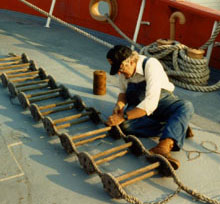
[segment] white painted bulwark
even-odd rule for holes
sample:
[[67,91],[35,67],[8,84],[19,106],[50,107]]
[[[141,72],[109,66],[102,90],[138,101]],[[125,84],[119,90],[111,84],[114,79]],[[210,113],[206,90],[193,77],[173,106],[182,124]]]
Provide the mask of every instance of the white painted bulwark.
[[199,4],[203,6],[205,6],[213,9],[220,10],[220,0],[188,0],[186,1],[191,2]]

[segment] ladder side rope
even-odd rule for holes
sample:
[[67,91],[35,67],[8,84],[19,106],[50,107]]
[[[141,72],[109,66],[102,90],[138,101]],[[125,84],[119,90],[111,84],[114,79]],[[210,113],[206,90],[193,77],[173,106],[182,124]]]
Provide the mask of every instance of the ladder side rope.
[[77,32],[88,38],[97,42],[109,48],[112,48],[113,46],[113,45],[98,38],[78,28],[77,27],[70,24],[52,15],[36,6],[25,0],[18,0],[21,2],[25,4],[33,9],[46,16],[49,17],[54,20],[60,23]]
[[[220,204],[220,202],[216,200],[210,198],[200,193],[195,190],[189,188],[182,183],[178,177],[175,171],[167,159],[161,155],[157,154],[153,155],[146,149],[142,143],[139,144],[141,145],[143,150],[146,157],[151,160],[153,159],[162,161],[170,171],[174,181],[177,185],[178,187],[176,191],[172,194],[167,197],[164,201],[161,201],[153,203],[154,204],[162,204],[166,202],[175,195],[181,190],[185,191],[185,192],[199,200],[203,202],[209,203],[212,204]],[[122,131],[119,126],[116,126],[122,137],[125,138],[126,136]],[[130,202],[132,199],[134,197],[131,197],[131,200],[128,199],[128,195],[124,195],[124,199]],[[131,202],[132,203],[136,204],[140,204],[143,202]],[[150,204],[148,203],[142,203],[145,204]],[[126,193],[125,191],[124,193]],[[135,200],[134,198],[133,200]]]

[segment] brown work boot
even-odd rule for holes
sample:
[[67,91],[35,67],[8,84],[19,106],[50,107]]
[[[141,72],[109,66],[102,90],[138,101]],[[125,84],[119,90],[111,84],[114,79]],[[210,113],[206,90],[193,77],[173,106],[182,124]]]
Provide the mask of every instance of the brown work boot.
[[170,153],[174,145],[174,141],[172,139],[168,138],[165,139],[160,141],[158,145],[155,147],[151,149],[150,148],[150,153],[153,154],[159,154],[167,158],[168,160],[175,170],[179,168],[180,166],[180,162],[177,160],[173,158],[172,158]]
[[190,126],[188,126],[186,133],[186,138],[192,138],[194,135]]

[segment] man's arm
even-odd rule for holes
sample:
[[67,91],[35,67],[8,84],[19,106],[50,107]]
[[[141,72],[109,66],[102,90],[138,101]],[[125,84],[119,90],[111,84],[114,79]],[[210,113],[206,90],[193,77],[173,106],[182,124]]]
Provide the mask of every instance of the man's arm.
[[[123,121],[124,123],[125,119],[124,117],[123,110],[122,112],[118,114],[114,114],[109,117],[107,122],[105,123],[110,126],[120,125]],[[137,108],[135,108],[126,112],[128,117],[127,118],[128,120],[133,119],[139,118],[145,115],[146,115],[146,111],[142,110],[144,109]]]
[[133,119],[139,118],[144,116],[148,113],[144,110],[142,109],[136,107],[136,108],[130,110],[126,112],[128,119],[128,120]]
[[119,93],[117,101],[115,106],[113,110],[113,114],[118,114],[122,112],[123,112],[123,110],[127,102],[126,101],[126,94],[124,93]]
[[[112,126],[118,125],[125,121],[124,116],[124,108],[127,102],[126,101],[126,95],[125,93],[121,93],[118,95],[118,99],[117,102],[113,111],[113,115],[111,115],[106,123],[107,125]],[[134,107],[136,108],[130,110],[126,112],[127,114],[127,118],[128,120],[133,119],[139,118],[144,116],[148,113],[145,110],[137,107]]]

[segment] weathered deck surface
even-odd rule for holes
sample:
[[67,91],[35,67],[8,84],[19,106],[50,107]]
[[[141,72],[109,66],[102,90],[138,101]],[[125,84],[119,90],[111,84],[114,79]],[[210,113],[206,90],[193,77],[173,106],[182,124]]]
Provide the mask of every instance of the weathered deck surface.
[[[123,200],[112,200],[103,189],[100,179],[97,175],[87,175],[80,166],[76,156],[72,155],[67,155],[61,146],[58,137],[48,137],[41,122],[36,123],[28,110],[24,111],[16,99],[10,100],[8,90],[0,86],[0,199],[1,204],[37,204],[41,203],[54,204],[82,203],[86,204],[127,203]],[[50,29],[45,28],[45,19],[0,10],[0,57],[4,57],[8,52],[13,52],[19,55],[25,53],[41,67],[42,67],[59,82],[68,87],[71,93],[80,95],[88,106],[96,107],[101,112],[104,119],[111,113],[118,90],[114,77],[108,75],[107,84],[107,94],[103,96],[96,96],[92,94],[93,71],[101,69],[107,72],[109,67],[105,58],[108,48],[98,44],[60,25],[53,23]],[[195,107],[195,114],[191,123],[195,137],[186,141],[184,148],[188,150],[196,150],[205,151],[199,144],[204,141],[212,141],[220,148],[220,92],[206,93],[193,92],[176,88],[177,94],[192,101]],[[172,154],[181,161],[181,168],[176,172],[184,184],[214,199],[220,200],[220,155],[212,153],[208,154],[203,154],[197,159],[188,162],[186,154],[183,150],[180,152]],[[176,186],[171,178],[163,178],[157,176],[137,183],[127,187],[126,191],[144,201],[158,201],[175,190]],[[148,164],[143,157],[137,158],[130,154],[124,158],[116,160],[100,167],[102,171],[109,172],[115,175],[132,170],[136,167],[141,167]],[[124,143],[120,140],[115,141],[107,139],[80,148],[81,151],[95,152]],[[182,192],[168,203],[174,204],[179,203],[183,204],[198,203],[185,193]],[[81,132],[85,129],[96,129],[95,125],[87,124],[69,129],[72,135]],[[147,149],[152,147],[156,139],[141,139]],[[212,76],[220,80],[220,75],[217,70]]]

